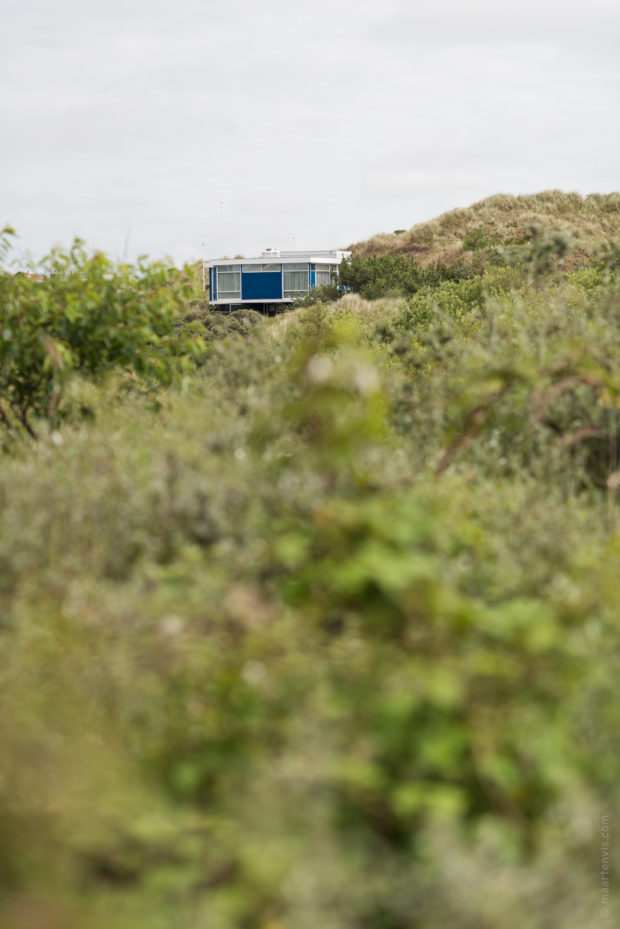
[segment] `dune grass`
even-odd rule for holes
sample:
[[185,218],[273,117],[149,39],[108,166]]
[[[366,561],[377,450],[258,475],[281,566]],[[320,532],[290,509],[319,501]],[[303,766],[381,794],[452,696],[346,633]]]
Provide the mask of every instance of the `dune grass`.
[[568,266],[576,266],[587,262],[606,238],[617,238],[620,234],[620,193],[592,194],[584,197],[579,194],[550,190],[536,194],[516,196],[500,194],[486,198],[465,209],[452,210],[432,220],[395,233],[377,235],[366,241],[349,245],[353,253],[362,257],[396,255],[414,256],[424,266],[437,262],[448,264],[458,261],[473,262],[477,250],[497,246],[513,246],[526,242],[530,226],[539,224],[558,232],[569,232],[572,240]]

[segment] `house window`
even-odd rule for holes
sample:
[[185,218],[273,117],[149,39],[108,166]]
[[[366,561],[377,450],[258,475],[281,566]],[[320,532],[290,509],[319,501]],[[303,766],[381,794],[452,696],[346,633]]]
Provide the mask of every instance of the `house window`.
[[293,263],[284,265],[283,274],[283,296],[286,298],[294,298],[302,295],[308,292],[309,288],[309,282],[308,265],[304,263]]
[[223,265],[217,267],[217,296],[218,300],[241,300],[241,273],[240,266],[236,265]]
[[332,283],[332,279],[331,270],[330,266],[322,266],[320,265],[316,267],[315,280],[316,286],[330,285]]
[[336,281],[338,266],[336,265],[320,264],[312,264],[311,268],[315,273],[314,281],[316,286],[330,285]]
[[269,264],[247,264],[242,266],[243,273],[266,273],[281,272],[281,264]]

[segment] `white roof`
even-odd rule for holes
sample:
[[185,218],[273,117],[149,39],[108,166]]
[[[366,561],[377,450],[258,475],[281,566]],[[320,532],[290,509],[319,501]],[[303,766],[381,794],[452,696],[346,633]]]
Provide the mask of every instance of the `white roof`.
[[273,254],[250,258],[222,258],[205,260],[205,264],[209,266],[240,264],[248,265],[257,264],[266,265],[270,264],[279,265],[283,263],[339,264],[343,259],[350,256],[351,252],[339,250],[291,251],[280,251],[277,255],[273,249]]

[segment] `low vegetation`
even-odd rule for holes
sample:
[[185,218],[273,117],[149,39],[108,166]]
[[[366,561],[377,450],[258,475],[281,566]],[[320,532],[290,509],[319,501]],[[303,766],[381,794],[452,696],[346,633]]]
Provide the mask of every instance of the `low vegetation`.
[[[375,271],[339,300],[313,303],[269,320],[247,311],[222,317],[205,309],[187,277],[159,267],[119,268],[74,250],[43,283],[0,276],[0,361],[4,448],[0,486],[0,925],[8,929],[317,929],[548,929],[595,929],[606,904],[612,920],[619,846],[612,819],[620,800],[615,732],[620,724],[616,655],[620,646],[620,441],[620,292],[613,244],[579,270],[562,265],[564,239],[543,229],[530,236],[520,260],[462,272],[450,265],[354,264],[350,272]],[[35,380],[39,393],[23,418],[11,412],[21,389]],[[601,871],[601,830],[611,821],[611,871]],[[613,893],[605,905],[601,872],[609,876]]]
[[[0,422],[6,438],[25,434],[36,438],[35,421],[43,419],[54,426],[72,412],[66,401],[66,387],[78,374],[94,383],[112,371],[121,371],[126,383],[139,382],[144,389],[173,382],[204,353],[203,342],[175,324],[194,288],[184,276],[162,264],[115,265],[100,252],[90,257],[79,240],[69,252],[56,251],[45,259],[36,278],[21,273],[0,275],[0,315],[2,347],[0,351]],[[0,235],[0,254],[9,250],[12,230],[6,228]]]
[[351,245],[354,255],[363,258],[402,255],[413,257],[424,266],[438,263],[457,264],[478,269],[490,259],[503,261],[506,255],[519,254],[520,246],[527,245],[532,227],[543,227],[549,230],[570,235],[570,245],[567,266],[572,267],[589,262],[607,238],[617,238],[620,221],[620,193],[582,195],[551,190],[532,195],[515,196],[500,194],[485,199],[465,209],[452,210],[429,222],[416,225],[409,229],[376,236],[367,241]]

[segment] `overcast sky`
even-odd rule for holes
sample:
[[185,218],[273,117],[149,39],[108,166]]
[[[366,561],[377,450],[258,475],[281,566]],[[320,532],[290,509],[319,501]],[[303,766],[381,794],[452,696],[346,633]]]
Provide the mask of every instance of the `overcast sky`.
[[213,2],[209,0],[105,0],[99,5],[76,0],[0,0],[2,23],[0,34],[0,220],[17,228],[20,248],[40,257],[55,243],[69,244],[75,234],[115,257],[171,255],[177,260],[224,253],[254,255],[264,247],[341,247],[376,233],[406,227],[498,192],[530,193],[553,187],[585,193],[620,190],[620,1],[616,0],[320,0],[302,4],[287,0]]

